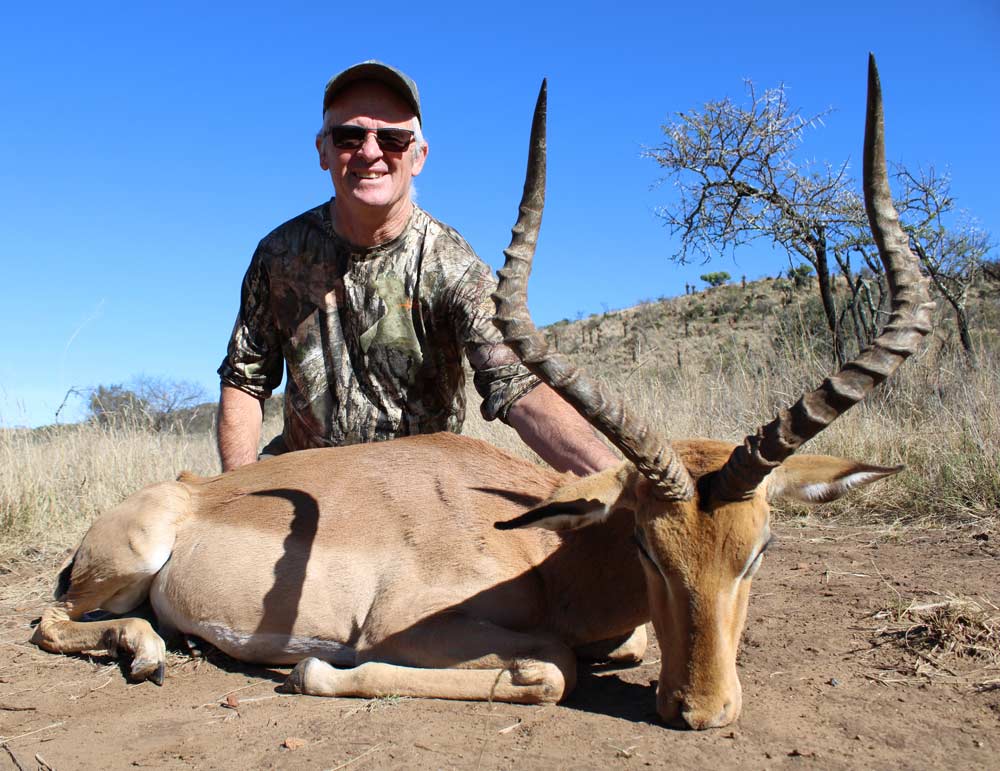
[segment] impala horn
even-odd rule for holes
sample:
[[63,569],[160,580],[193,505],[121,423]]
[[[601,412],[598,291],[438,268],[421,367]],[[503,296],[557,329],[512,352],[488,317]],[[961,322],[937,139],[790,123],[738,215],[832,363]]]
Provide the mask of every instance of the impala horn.
[[872,345],[792,406],[782,410],[774,420],[746,438],[719,472],[717,495],[723,500],[737,500],[750,497],[766,476],[807,441],[816,435],[890,376],[903,361],[917,350],[923,337],[930,332],[933,303],[929,297],[926,280],[921,276],[918,262],[909,248],[908,237],[901,227],[890,194],[884,147],[884,120],[881,87],[874,56],[870,53],[863,173],[864,198],[870,227],[886,272],[892,299],[891,315]]
[[545,123],[547,87],[543,80],[537,101],[532,125],[526,178],[518,216],[509,246],[505,251],[505,267],[499,271],[499,285],[493,296],[497,309],[494,322],[503,335],[505,343],[515,351],[529,369],[564,398],[592,425],[604,434],[654,485],[654,494],[665,500],[687,500],[693,496],[694,489],[692,479],[668,442],[664,441],[643,421],[629,412],[623,401],[559,353],[549,351],[547,342],[532,322],[527,306],[527,282],[537,241],[544,204],[546,153]]

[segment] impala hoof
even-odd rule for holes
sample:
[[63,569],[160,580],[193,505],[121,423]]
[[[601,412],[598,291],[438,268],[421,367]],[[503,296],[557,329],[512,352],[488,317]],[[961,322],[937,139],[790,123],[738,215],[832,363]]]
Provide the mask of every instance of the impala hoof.
[[165,678],[165,660],[153,661],[137,658],[133,661],[128,673],[128,679],[134,682],[150,681],[158,686],[162,686]]
[[555,667],[549,663],[531,659],[516,659],[510,668],[511,682],[517,685],[535,685],[545,683],[550,678]]
[[511,684],[519,688],[525,703],[552,703],[560,701],[567,691],[565,678],[563,673],[554,663],[530,659],[516,659],[508,669]]
[[307,669],[314,663],[319,663],[319,660],[314,657],[310,657],[299,661],[280,688],[281,692],[302,694],[306,693],[306,681]]

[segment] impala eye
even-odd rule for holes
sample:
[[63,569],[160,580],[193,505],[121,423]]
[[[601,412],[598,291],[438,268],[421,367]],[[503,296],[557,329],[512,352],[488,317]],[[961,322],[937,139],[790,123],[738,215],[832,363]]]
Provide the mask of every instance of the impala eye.
[[636,529],[633,533],[632,539],[636,546],[641,557],[653,564],[655,564],[649,555],[645,547],[643,534],[640,530]]
[[659,573],[665,578],[663,571],[658,562],[651,557],[647,550],[642,532],[636,528],[633,534],[632,538],[637,548],[641,561],[645,562]]
[[745,580],[751,578],[759,568],[762,562],[764,554],[763,550],[757,554],[757,555],[747,568],[742,577]]
[[751,578],[759,568],[762,562],[764,554],[771,546],[776,541],[773,535],[765,543],[757,554],[747,567],[741,577],[744,580]]

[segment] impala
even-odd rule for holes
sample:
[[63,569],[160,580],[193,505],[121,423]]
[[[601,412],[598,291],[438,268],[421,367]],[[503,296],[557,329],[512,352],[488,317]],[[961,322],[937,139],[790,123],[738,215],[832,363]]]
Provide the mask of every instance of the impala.
[[184,473],[175,481],[148,486],[96,520],[59,576],[55,604],[45,610],[32,641],[50,652],[107,651],[131,656],[130,677],[163,683],[165,642],[147,621],[133,617],[84,622],[83,615],[97,609],[125,615],[149,597],[161,631],[200,636],[237,660],[294,666],[285,689],[313,695],[374,697],[388,695],[533,703],[562,700],[575,686],[577,649],[612,648],[638,628],[619,656],[642,656],[642,625],[651,618],[662,653],[656,709],[666,723],[706,729],[736,720],[743,703],[735,656],[747,613],[750,585],[771,539],[768,501],[781,496],[823,502],[900,470],[831,457],[792,454],[892,373],[929,332],[932,304],[889,197],[884,154],[880,84],[871,58],[864,163],[865,206],[893,293],[893,314],[873,346],[738,445],[704,438],[667,443],[611,393],[548,347],[526,312],[526,284],[544,203],[545,85],[535,109],[525,189],[497,293],[497,326],[524,361],[606,435],[627,459],[620,466],[585,478],[556,473],[471,439],[445,433],[366,445],[291,453],[206,479]]

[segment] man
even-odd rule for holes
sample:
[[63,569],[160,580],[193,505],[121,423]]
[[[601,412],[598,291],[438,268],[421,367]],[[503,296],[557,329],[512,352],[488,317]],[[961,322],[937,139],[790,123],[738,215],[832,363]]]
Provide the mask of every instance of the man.
[[263,454],[371,441],[441,430],[459,431],[465,415],[461,353],[470,358],[485,418],[505,420],[550,466],[584,475],[616,464],[617,460],[575,410],[523,367],[492,325],[494,277],[459,234],[414,205],[411,198],[412,179],[421,172],[428,156],[417,87],[404,73],[373,60],[349,68],[330,80],[324,94],[322,127],[315,140],[320,166],[331,175],[335,197],[280,226],[261,241],[243,281],[240,310],[226,356],[218,372],[222,380],[217,441],[224,471],[257,460],[264,401],[281,382],[283,367],[287,369],[283,432],[266,447]]

